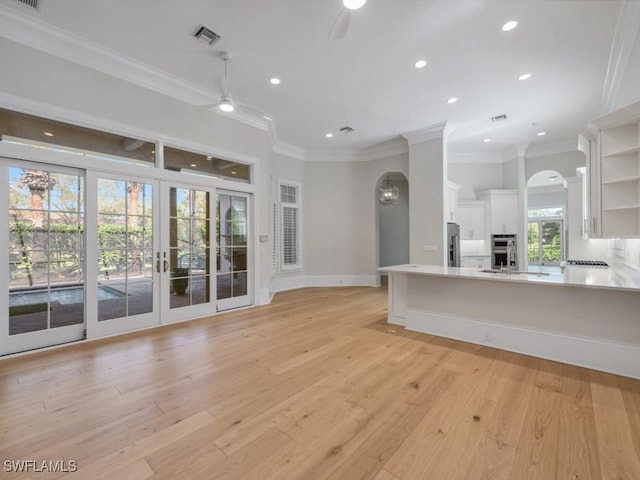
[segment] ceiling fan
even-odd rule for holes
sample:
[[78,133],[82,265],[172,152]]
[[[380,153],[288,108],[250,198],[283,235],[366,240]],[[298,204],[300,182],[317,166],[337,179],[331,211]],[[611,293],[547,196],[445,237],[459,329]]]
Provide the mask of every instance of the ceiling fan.
[[366,2],[366,0],[343,0],[344,7],[336,19],[329,34],[329,40],[337,40],[343,38],[347,32],[350,22],[352,10],[356,10],[362,7]]
[[231,59],[230,53],[226,52],[222,52],[221,57],[224,62],[225,68],[225,74],[223,87],[223,91],[220,102],[217,107],[224,112],[228,113],[234,111],[235,107],[230,95],[229,91],[228,78],[228,63]]

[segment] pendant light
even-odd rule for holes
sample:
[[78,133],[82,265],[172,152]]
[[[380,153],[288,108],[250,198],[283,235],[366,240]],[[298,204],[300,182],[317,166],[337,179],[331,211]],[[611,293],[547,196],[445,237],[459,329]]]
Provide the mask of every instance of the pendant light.
[[219,108],[224,112],[228,113],[233,112],[235,108],[229,92],[228,83],[228,63],[231,59],[231,58],[228,52],[222,52],[221,56],[224,62],[225,68],[225,72],[224,91],[219,104]]
[[397,187],[390,183],[388,175],[387,178],[383,186],[379,188],[379,202],[384,205],[395,204],[397,203],[399,190]]

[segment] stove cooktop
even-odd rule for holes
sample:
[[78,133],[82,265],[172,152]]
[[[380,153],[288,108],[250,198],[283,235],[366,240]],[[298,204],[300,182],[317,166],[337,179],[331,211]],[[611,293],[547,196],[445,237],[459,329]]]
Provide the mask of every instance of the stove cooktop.
[[599,267],[608,267],[607,263],[603,261],[585,260],[567,260],[567,264],[570,265],[584,266]]

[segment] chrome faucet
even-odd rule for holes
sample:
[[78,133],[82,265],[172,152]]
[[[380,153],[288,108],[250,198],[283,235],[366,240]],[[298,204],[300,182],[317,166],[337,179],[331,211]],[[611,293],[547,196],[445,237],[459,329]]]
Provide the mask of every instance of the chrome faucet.
[[515,249],[514,240],[510,238],[507,242],[507,273],[510,274],[512,273],[512,268],[515,263],[516,263],[515,253]]

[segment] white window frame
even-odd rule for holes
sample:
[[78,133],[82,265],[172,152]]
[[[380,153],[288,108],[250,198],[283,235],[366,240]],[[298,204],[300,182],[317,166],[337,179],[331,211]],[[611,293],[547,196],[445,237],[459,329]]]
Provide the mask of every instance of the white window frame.
[[[302,211],[301,206],[302,188],[300,183],[281,179],[278,182],[277,197],[279,208],[278,244],[279,262],[280,271],[285,272],[298,271],[302,270],[302,247],[301,243],[302,235]],[[297,210],[297,259],[297,263],[293,264],[285,264],[285,249],[284,240],[285,236],[283,231],[284,225],[284,214],[285,208],[293,208]],[[283,202],[282,197],[281,190],[283,186],[294,188],[296,191],[296,203]]]

